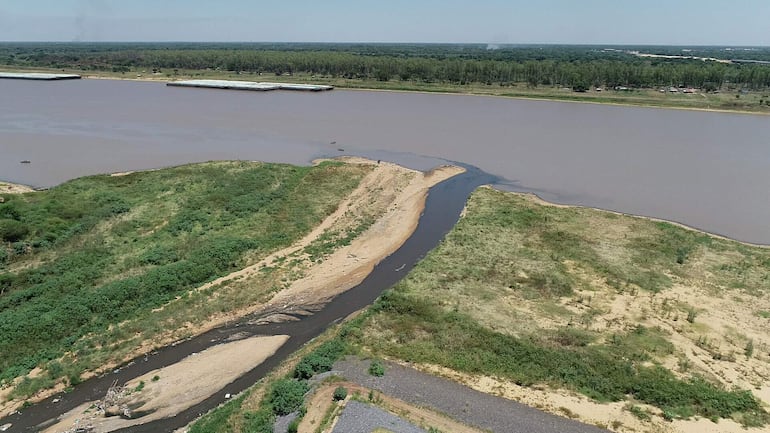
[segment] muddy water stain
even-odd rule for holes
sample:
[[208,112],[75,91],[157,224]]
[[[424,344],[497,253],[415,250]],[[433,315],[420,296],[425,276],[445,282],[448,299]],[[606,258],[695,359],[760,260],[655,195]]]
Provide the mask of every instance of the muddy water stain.
[[745,241],[770,244],[770,149],[770,118],[763,116],[519,100],[474,96],[417,94],[334,90],[319,94],[279,92],[261,93],[175,88],[158,83],[100,80],[51,83],[0,81],[0,179],[46,187],[80,175],[166,166],[179,163],[220,159],[254,159],[304,164],[316,157],[363,153],[380,151],[403,152],[466,162],[509,180],[509,188],[538,191],[544,199],[669,219]]

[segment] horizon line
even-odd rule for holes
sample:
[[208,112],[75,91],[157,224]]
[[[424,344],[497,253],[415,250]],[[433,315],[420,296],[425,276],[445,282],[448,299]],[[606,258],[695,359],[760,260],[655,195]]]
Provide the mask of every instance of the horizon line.
[[67,41],[63,40],[0,40],[0,44],[9,44],[18,43],[25,44],[40,43],[63,44],[187,44],[312,44],[342,45],[349,44],[374,45],[481,45],[503,47],[542,46],[585,46],[592,47],[596,46],[613,47],[684,47],[751,48],[770,48],[770,45],[722,44],[693,44],[641,43],[594,43],[530,42],[510,43],[488,42],[428,42],[412,41],[408,42],[368,41],[248,41],[186,40],[169,40],[165,41],[155,40],[106,40],[102,41],[88,40]]

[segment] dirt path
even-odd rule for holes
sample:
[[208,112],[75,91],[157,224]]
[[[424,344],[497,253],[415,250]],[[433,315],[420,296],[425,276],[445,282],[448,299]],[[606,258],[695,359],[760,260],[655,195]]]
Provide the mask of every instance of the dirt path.
[[[370,403],[416,425],[427,429],[433,427],[443,432],[464,433],[482,433],[482,430],[465,425],[454,420],[445,415],[429,409],[411,404],[404,401],[375,391]],[[372,390],[353,382],[345,381],[322,384],[306,403],[307,412],[299,426],[298,433],[314,433],[330,408],[337,404],[332,397],[335,389],[340,386],[347,388],[348,396],[343,405],[357,394],[364,400]],[[322,432],[332,432],[335,423],[331,421]],[[344,410],[344,406],[337,411],[337,416]]]
[[[349,357],[334,364],[333,371],[349,380],[368,388],[373,389],[391,398],[400,399],[411,405],[429,408],[433,411],[449,415],[459,422],[487,431],[503,433],[548,433],[561,432],[584,433],[598,433],[607,431],[605,425],[594,426],[565,418],[563,413],[556,416],[489,392],[466,385],[455,377],[447,378],[439,376],[433,372],[427,373],[419,370],[410,365],[386,362],[385,374],[381,377],[372,376],[368,373],[369,361],[353,357]],[[438,429],[444,431],[456,431],[452,429]]]
[[[94,427],[93,433],[103,433],[171,416],[202,401],[234,380],[263,362],[288,340],[289,336],[272,336],[268,337],[255,337],[215,346],[199,353],[190,356],[176,364],[150,372],[133,380],[125,385],[124,390],[111,406],[106,410],[113,412],[112,416],[105,416],[105,412],[91,408],[98,402],[88,402],[74,409],[61,417],[58,423],[45,430],[44,433],[56,433],[63,432],[78,426],[82,427],[90,425]],[[117,414],[127,407],[131,409],[133,414],[147,413],[147,415],[134,418],[126,418]]]

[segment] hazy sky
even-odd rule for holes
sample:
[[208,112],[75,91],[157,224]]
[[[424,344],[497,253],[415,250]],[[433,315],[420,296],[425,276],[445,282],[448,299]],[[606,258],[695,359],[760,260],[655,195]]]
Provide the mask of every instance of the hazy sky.
[[315,0],[271,1],[219,0],[0,0],[0,41],[229,41],[420,42],[541,43],[728,45],[770,45],[770,0],[506,0]]

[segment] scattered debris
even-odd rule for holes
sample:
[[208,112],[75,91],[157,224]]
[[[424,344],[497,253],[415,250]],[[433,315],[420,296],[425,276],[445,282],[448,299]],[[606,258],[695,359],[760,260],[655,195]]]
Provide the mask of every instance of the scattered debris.
[[131,410],[124,402],[127,395],[127,391],[124,385],[119,385],[116,379],[108,390],[104,398],[96,404],[97,409],[103,412],[105,417],[121,416],[127,419],[131,419]]

